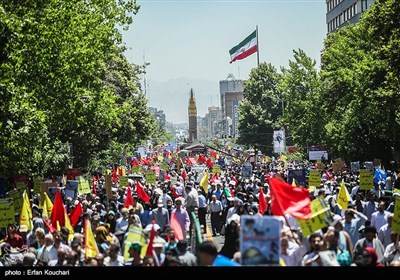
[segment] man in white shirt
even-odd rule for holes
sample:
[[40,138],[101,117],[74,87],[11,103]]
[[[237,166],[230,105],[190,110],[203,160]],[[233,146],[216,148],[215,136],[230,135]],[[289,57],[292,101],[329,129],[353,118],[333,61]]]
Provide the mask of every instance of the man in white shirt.
[[371,226],[375,227],[376,229],[380,229],[381,227],[387,223],[387,217],[389,216],[390,212],[386,211],[386,204],[384,201],[380,201],[378,205],[378,211],[374,212],[371,216]]
[[387,223],[385,224],[379,229],[378,234],[378,238],[381,242],[385,248],[392,242],[391,237],[391,226],[394,214],[392,213],[390,213],[387,217]]

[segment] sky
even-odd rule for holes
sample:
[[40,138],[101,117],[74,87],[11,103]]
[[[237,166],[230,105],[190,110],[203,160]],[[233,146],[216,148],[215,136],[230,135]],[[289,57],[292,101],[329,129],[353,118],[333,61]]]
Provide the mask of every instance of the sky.
[[[289,60],[293,58],[293,49],[302,49],[320,65],[320,54],[326,34],[326,7],[325,0],[262,0],[137,0],[141,7],[128,31],[123,32],[123,39],[128,49],[126,55],[129,61],[138,64],[143,64],[145,54],[145,61],[150,63],[147,69],[146,78],[149,84],[147,91],[150,106],[162,106],[164,110],[175,105],[168,103],[168,92],[163,93],[159,88],[152,89],[151,83],[161,83],[167,87],[170,81],[182,80],[182,87],[174,90],[184,91],[184,96],[188,95],[191,85],[191,81],[202,80],[215,83],[215,89],[202,88],[201,83],[195,83],[200,88],[194,88],[196,94],[206,94],[214,96],[212,104],[204,104],[204,109],[198,114],[204,116],[206,107],[212,105],[218,105],[219,81],[227,78],[228,74],[233,74],[236,79],[247,79],[252,68],[257,67],[257,55],[253,54],[245,59],[230,64],[229,50],[240,42],[253,32],[258,24],[259,36],[259,50],[260,62],[272,63],[277,68],[288,65]],[[167,121],[176,122],[182,121],[187,114],[186,106],[180,115],[170,119],[166,111]],[[163,103],[159,100],[165,97]]]

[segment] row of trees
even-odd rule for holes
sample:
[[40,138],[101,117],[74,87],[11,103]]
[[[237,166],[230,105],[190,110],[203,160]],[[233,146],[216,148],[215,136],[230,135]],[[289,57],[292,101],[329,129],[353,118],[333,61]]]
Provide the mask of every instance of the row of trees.
[[[260,144],[260,148],[271,147],[273,130],[284,127],[289,137],[288,142],[295,144],[305,152],[310,145],[322,145],[329,149],[332,156],[340,156],[350,160],[369,160],[380,157],[386,163],[393,159],[399,162],[400,148],[400,46],[400,2],[393,0],[382,0],[375,3],[362,17],[359,23],[342,28],[328,35],[324,43],[321,60],[321,69],[317,69],[316,62],[300,50],[294,50],[294,59],[289,62],[289,68],[282,67],[280,72],[272,65],[264,63],[251,71],[250,77],[245,86],[245,98],[240,109],[241,118],[239,123],[240,135],[239,142],[243,144]],[[282,98],[284,102],[284,113],[282,113]]]
[[128,144],[132,146],[151,136],[154,130],[155,121],[147,107],[147,101],[140,90],[139,77],[145,67],[128,63],[124,55],[125,48],[122,40],[121,29],[125,30],[133,21],[133,16],[138,12],[139,7],[134,0],[115,1],[111,0],[32,0],[28,1],[10,0],[1,0],[0,8],[0,177],[9,177],[16,174],[27,174],[33,176],[42,176],[61,173],[71,162],[75,167],[88,168],[99,164],[99,159],[105,161],[122,152],[122,148]]

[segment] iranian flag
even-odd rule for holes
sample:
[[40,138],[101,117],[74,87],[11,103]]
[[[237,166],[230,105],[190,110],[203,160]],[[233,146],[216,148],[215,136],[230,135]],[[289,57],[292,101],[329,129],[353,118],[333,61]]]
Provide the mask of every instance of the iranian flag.
[[257,52],[258,48],[257,39],[257,31],[252,32],[250,35],[237,45],[234,47],[229,51],[231,58],[231,59],[230,63],[235,62],[234,61],[243,59],[256,52]]

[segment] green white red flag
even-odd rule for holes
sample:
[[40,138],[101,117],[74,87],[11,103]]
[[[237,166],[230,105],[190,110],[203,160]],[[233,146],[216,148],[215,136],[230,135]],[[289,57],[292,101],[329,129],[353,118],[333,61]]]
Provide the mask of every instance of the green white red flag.
[[257,31],[255,31],[252,33],[241,42],[237,45],[232,48],[229,52],[231,57],[231,59],[230,63],[234,62],[234,61],[243,59],[258,51]]

